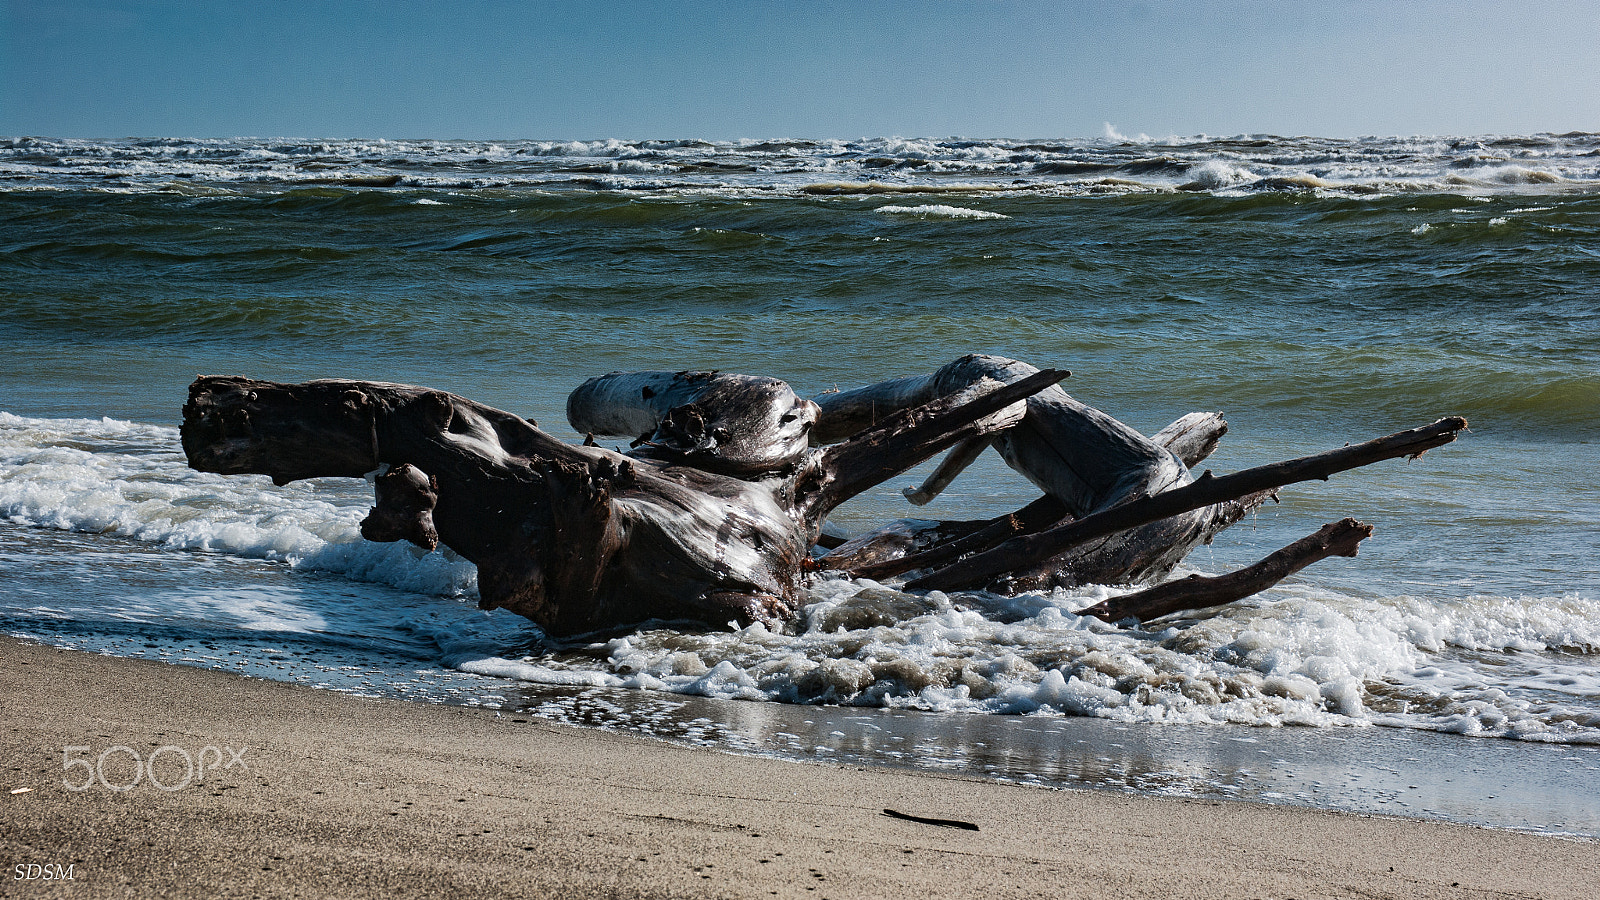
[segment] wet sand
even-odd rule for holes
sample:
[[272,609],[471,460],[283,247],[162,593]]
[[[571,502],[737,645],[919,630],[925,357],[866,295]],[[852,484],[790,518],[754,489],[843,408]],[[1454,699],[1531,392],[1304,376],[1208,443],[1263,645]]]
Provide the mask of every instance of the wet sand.
[[[557,723],[602,728],[692,745],[811,762],[905,768],[1051,787],[1125,790],[1144,795],[1269,802],[1364,814],[1389,815],[1565,836],[1600,837],[1600,746],[1472,737],[1400,727],[1286,727],[1128,723],[1093,717],[996,715],[725,700],[627,689],[575,688],[523,683],[500,687],[497,707]],[[327,679],[326,670],[311,670],[307,677]]]
[[[52,649],[0,637],[0,704],[4,710],[0,803],[0,883],[14,896],[390,896],[940,898],[1454,897],[1589,898],[1600,879],[1600,842],[1234,801],[1157,799],[1099,791],[1056,790],[889,769],[785,762],[547,724],[523,714],[367,699],[186,667]],[[103,755],[105,780],[118,787],[133,780],[132,752],[153,754],[161,784],[185,784],[184,757],[215,767],[173,791],[142,780],[123,792],[98,783],[73,792]],[[884,811],[974,825],[976,830],[888,816]],[[71,866],[71,880],[43,880]]]

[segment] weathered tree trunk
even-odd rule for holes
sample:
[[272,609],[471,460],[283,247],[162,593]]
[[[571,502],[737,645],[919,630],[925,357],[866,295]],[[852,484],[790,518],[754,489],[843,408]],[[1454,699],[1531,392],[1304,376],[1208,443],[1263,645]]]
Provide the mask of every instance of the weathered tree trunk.
[[364,531],[375,539],[410,539],[429,547],[423,508],[438,540],[478,566],[481,605],[509,608],[559,635],[609,628],[654,618],[779,623],[792,616],[801,594],[799,574],[811,537],[764,486],[693,468],[635,460],[602,448],[568,446],[522,419],[445,393],[410,386],[329,380],[291,386],[241,378],[201,378],[191,388],[181,436],[191,465],[206,472],[270,474],[278,484],[307,477],[356,476],[388,465]]
[[[633,458],[599,447],[565,445],[521,418],[443,392],[386,383],[335,381],[283,384],[240,378],[202,377],[191,386],[182,429],[183,446],[193,468],[226,474],[261,473],[280,484],[311,477],[358,477],[380,469],[377,504],[362,529],[373,540],[410,540],[427,548],[441,542],[478,566],[481,605],[511,609],[559,636],[620,627],[654,619],[686,619],[713,625],[763,623],[779,627],[794,616],[803,593],[804,564],[826,513],[855,494],[961,441],[999,432],[1022,419],[1024,398],[1066,376],[1048,372],[1012,385],[987,382],[890,417],[842,444],[806,454],[753,481],[688,465],[684,460],[748,463],[749,454],[725,455],[729,444],[687,449],[652,447]],[[760,384],[762,393],[779,401],[753,404],[747,412],[712,410],[737,426],[744,415],[792,427],[773,411],[785,398]],[[804,417],[810,407],[789,393],[787,407]]]

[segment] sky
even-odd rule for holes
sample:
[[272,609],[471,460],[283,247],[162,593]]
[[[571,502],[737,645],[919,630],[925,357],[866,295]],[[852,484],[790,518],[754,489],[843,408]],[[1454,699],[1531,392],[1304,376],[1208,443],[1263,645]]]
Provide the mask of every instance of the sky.
[[0,136],[522,139],[682,139],[915,137],[1030,138],[1262,134],[1327,136],[1600,131],[1600,11],[1587,0],[1383,0],[1186,0],[1109,2],[1018,0],[832,2],[736,0],[519,0],[0,0]]

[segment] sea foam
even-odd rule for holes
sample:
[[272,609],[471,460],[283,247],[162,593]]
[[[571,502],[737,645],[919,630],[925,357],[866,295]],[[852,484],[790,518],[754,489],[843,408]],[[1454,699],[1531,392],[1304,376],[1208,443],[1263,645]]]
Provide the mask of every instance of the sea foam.
[[475,569],[452,553],[362,540],[357,527],[370,502],[369,486],[355,480],[316,480],[277,487],[264,477],[216,476],[187,468],[174,429],[112,420],[41,420],[0,413],[0,516],[17,525],[117,535],[166,551],[204,550],[234,558],[282,562],[300,570],[410,592],[411,600],[349,598],[348,614],[334,595],[307,605],[288,594],[252,589],[173,589],[133,597],[124,611],[97,606],[97,613],[134,621],[177,620],[260,632],[315,633],[335,642],[433,646],[440,664],[464,673],[552,685],[644,689],[725,699],[901,708],[947,712],[1094,716],[1119,722],[1331,726],[1387,725],[1545,741],[1600,743],[1600,683],[1591,661],[1600,650],[1600,600],[1578,593],[1549,597],[1466,596],[1452,600],[1350,595],[1293,583],[1197,617],[1144,627],[1116,626],[1075,613],[1117,592],[1103,587],[1006,597],[980,593],[914,595],[868,580],[824,580],[810,587],[799,621],[782,633],[757,625],[735,631],[695,632],[650,624],[626,635],[595,641],[550,641],[518,616],[470,612],[461,601],[475,599]]
[[427,554],[407,544],[376,544],[360,539],[359,524],[371,503],[359,482],[312,480],[277,488],[264,476],[222,476],[189,470],[179,447],[177,429],[110,420],[38,420],[0,412],[0,515],[17,524],[117,535],[174,549],[211,551],[276,561],[413,591],[449,596],[476,590],[476,568],[445,550]]

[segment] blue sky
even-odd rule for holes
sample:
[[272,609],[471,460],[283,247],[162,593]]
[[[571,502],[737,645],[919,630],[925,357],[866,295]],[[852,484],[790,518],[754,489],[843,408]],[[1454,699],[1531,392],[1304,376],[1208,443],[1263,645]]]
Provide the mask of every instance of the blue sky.
[[0,0],[0,135],[229,137],[234,136],[534,139],[857,137],[868,136],[1099,137],[1109,125],[1127,135],[1524,133],[1600,129],[1600,11],[1586,2],[1187,0],[1124,3],[1023,0],[820,2],[476,0],[254,0],[250,2],[167,0]]

